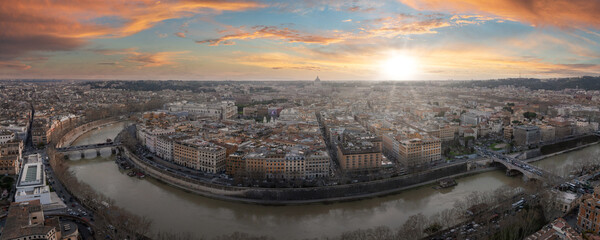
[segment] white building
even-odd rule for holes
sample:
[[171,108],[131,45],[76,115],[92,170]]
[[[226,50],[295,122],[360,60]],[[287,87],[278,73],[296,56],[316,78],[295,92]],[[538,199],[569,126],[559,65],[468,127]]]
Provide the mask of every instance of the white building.
[[167,109],[172,112],[187,112],[193,115],[204,117],[208,117],[218,119],[229,119],[234,118],[237,114],[237,107],[233,101],[227,101],[208,103],[189,103],[186,101],[181,101],[183,102],[178,102],[167,104]]
[[306,165],[305,169],[306,173],[305,174],[306,178],[316,178],[327,177],[329,173],[330,167],[330,159],[329,154],[325,151],[319,151],[314,153],[307,155],[306,158]]
[[156,155],[161,158],[168,161],[173,161],[173,139],[168,136],[159,136],[156,140]]
[[26,140],[25,139],[27,135],[27,126],[10,125],[2,128],[5,130],[7,130],[15,133],[17,138],[22,140]]
[[0,144],[4,144],[11,140],[15,139],[15,133],[7,130],[2,130],[4,131],[0,131]]
[[52,204],[50,189],[46,182],[43,163],[39,154],[38,154],[28,156],[27,163],[23,165],[22,169],[17,182],[15,198],[15,202],[21,202],[35,200],[40,200],[41,204],[44,205]]
[[[157,152],[157,148],[158,140],[159,136],[164,136],[169,135],[175,133],[175,129],[173,128],[168,128],[164,129],[160,128],[155,128],[149,129],[142,126],[141,126],[137,128],[137,136],[138,138],[141,142],[150,152],[155,153]],[[165,142],[160,142],[163,143]],[[163,147],[165,146],[160,146]]]

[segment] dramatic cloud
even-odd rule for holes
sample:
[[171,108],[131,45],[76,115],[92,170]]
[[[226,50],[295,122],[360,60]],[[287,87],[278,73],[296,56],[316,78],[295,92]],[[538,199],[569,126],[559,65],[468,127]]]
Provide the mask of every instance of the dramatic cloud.
[[26,70],[31,68],[31,66],[20,62],[18,61],[14,61],[10,62],[6,61],[0,61],[0,68],[7,68],[21,70]]
[[[133,64],[139,67],[155,67],[167,65],[171,65],[175,64],[174,60],[181,59],[186,59],[178,56],[188,53],[188,51],[164,52],[141,52],[134,48],[129,48],[125,49],[97,49],[92,51],[99,54],[108,55],[124,55],[123,62],[128,62]],[[117,65],[117,63],[98,63],[104,65]]]
[[168,37],[168,34],[166,33],[161,33],[155,32],[156,35],[160,38],[164,38]]
[[261,7],[265,6],[255,2],[242,0],[234,1],[200,0],[165,1],[135,0],[131,1],[111,0],[103,1],[85,0],[46,1],[42,0],[6,1],[0,7],[0,60],[14,59],[34,51],[56,51],[71,50],[79,47],[86,43],[86,40],[93,38],[108,38],[128,36],[147,29],[164,20],[186,17],[205,11],[209,11],[218,13],[222,11],[239,11]]
[[306,14],[310,12],[317,11],[323,11],[326,9],[333,9],[337,11],[357,12],[372,12],[384,5],[384,1],[359,1],[337,0],[329,0],[325,1],[321,0],[313,0],[291,1],[286,1],[266,0],[270,6],[281,9],[281,10],[295,13],[300,14]]
[[287,49],[288,53],[271,52],[267,53],[241,53],[230,57],[231,60],[240,64],[281,71],[318,71],[359,78],[364,77],[371,79],[386,79],[377,71],[381,68],[381,63],[393,53],[411,56],[418,60],[420,70],[416,79],[470,79],[474,76],[480,76],[484,78],[503,77],[515,77],[521,74],[530,77],[562,77],[576,75],[587,75],[600,73],[600,64],[584,63],[554,62],[540,57],[528,56],[519,51],[512,52],[485,46],[457,44],[450,44],[443,46],[415,46],[409,49],[395,48],[391,46],[369,45],[352,45],[343,44],[333,46],[310,48],[302,46]]
[[439,11],[444,11],[464,13],[475,13],[501,17],[510,20],[515,20],[537,26],[554,26],[562,28],[589,28],[600,29],[600,18],[597,17],[600,10],[600,1],[592,0],[487,0],[399,0],[402,2],[418,10]]
[[363,28],[366,38],[377,37],[385,37],[392,38],[401,35],[428,34],[438,33],[435,29],[452,26],[444,18],[433,18],[419,19],[413,16],[407,15],[397,15],[399,16],[376,19],[371,21],[365,21],[371,25],[369,25]]
[[196,41],[198,43],[209,43],[210,46],[227,45],[231,45],[235,44],[234,40],[263,39],[271,39],[282,40],[293,43],[296,42],[320,44],[326,45],[329,44],[342,41],[342,39],[336,38],[305,34],[293,29],[285,28],[280,28],[273,26],[256,26],[251,28],[251,31],[247,31],[243,28],[237,29],[238,33],[231,34],[215,39]]
[[[305,43],[326,45],[343,42],[350,40],[361,40],[378,37],[393,38],[403,35],[430,34],[437,33],[435,29],[451,26],[452,25],[442,18],[434,18],[428,17],[424,18],[408,15],[404,15],[400,14],[393,17],[381,18],[370,20],[365,20],[363,26],[359,28],[355,32],[349,31],[333,31],[321,34],[309,34],[285,27],[281,28],[273,26],[257,26],[253,27],[249,30],[243,27],[239,28],[231,28],[223,32],[234,32],[218,38],[196,41],[201,44],[207,43],[211,46],[226,45],[234,45],[236,40],[267,39],[281,40],[292,43]],[[343,22],[349,22],[353,20],[349,19]]]

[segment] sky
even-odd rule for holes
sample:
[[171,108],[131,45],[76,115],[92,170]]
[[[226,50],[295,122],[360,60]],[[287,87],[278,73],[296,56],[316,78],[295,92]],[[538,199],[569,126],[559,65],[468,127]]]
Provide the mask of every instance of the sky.
[[358,1],[326,0],[282,1],[260,0],[167,0],[159,1],[137,0],[24,0],[0,2],[0,79],[111,79],[134,80],[312,80],[318,75],[323,81],[340,80],[461,80],[527,77],[548,78],[590,75],[600,75],[600,0],[372,0]]

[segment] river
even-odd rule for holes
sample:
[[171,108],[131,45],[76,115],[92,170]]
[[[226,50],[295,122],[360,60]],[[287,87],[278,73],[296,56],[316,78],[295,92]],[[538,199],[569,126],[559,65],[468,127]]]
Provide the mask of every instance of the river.
[[[197,236],[213,237],[238,231],[258,235],[266,235],[281,239],[288,239],[292,236],[299,238],[308,238],[338,235],[342,232],[385,225],[394,229],[403,224],[409,216],[420,213],[429,216],[453,207],[454,201],[461,200],[476,191],[483,192],[492,191],[506,185],[515,188],[525,185],[520,177],[506,177],[503,171],[492,171],[457,179],[458,186],[440,191],[428,186],[420,187],[389,196],[358,201],[330,204],[317,204],[297,206],[262,206],[216,200],[203,197],[174,188],[151,178],[141,180],[133,177],[129,177],[114,164],[114,156],[89,159],[74,160],[69,163],[78,179],[90,185],[96,190],[114,199],[116,204],[127,209],[136,214],[146,216],[153,220],[153,227],[155,231],[187,232]],[[77,145],[102,142],[109,138],[113,138],[123,128],[124,124],[115,124],[84,134],[72,144]],[[576,158],[564,157],[580,152],[574,151],[569,153],[540,161],[536,164],[559,162],[564,158],[566,163]],[[600,152],[600,144],[580,151],[593,148]]]

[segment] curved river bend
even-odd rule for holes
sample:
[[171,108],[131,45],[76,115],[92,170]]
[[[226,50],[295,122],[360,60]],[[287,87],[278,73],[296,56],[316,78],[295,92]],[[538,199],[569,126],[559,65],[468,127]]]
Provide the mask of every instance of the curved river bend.
[[[70,166],[78,179],[90,185],[96,190],[115,200],[116,204],[127,209],[136,214],[146,216],[152,220],[155,231],[187,232],[199,236],[212,237],[230,233],[236,231],[259,235],[266,235],[281,239],[288,239],[292,236],[300,238],[307,238],[338,235],[346,231],[369,228],[383,225],[395,228],[403,224],[410,215],[421,213],[428,216],[453,207],[454,201],[463,199],[473,192],[493,191],[505,185],[516,188],[524,185],[520,177],[506,177],[503,171],[493,171],[457,179],[458,186],[440,191],[428,186],[420,187],[389,196],[358,201],[332,204],[319,204],[296,206],[261,206],[215,200],[203,197],[174,188],[151,178],[141,180],[134,177],[129,177],[114,164],[114,156],[70,161]],[[119,123],[86,133],[76,140],[72,145],[83,145],[104,142],[108,138],[114,138],[125,124]],[[582,151],[600,151],[600,144],[588,148],[549,158],[538,162],[539,166],[553,166],[575,160]]]

